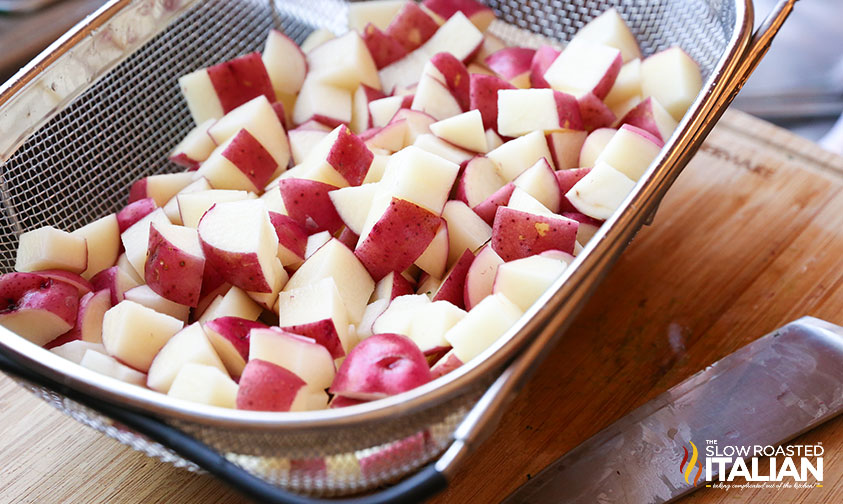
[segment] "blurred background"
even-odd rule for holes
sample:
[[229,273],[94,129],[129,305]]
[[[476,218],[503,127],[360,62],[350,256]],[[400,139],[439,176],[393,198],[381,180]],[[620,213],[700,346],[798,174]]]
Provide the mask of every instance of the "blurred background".
[[[843,111],[843,30],[839,27],[843,15],[843,1],[810,0],[798,2],[792,15],[776,38],[770,51],[732,106],[765,119],[821,144],[825,148],[843,155],[843,121],[837,121]],[[0,82],[4,82],[28,61],[74,24],[103,4],[106,0],[0,0]],[[773,8],[777,0],[755,0],[756,24]]]

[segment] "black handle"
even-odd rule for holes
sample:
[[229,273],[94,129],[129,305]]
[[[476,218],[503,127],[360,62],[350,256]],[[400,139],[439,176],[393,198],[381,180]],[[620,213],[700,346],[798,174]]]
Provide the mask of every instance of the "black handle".
[[447,487],[447,479],[431,464],[397,484],[373,494],[357,497],[338,499],[321,499],[307,497],[281,489],[252,474],[231,462],[211,447],[180,430],[153,417],[114,405],[76,390],[32,371],[0,352],[0,370],[51,390],[98,412],[161,444],[222,480],[241,493],[257,502],[269,504],[348,504],[411,503],[422,502]]

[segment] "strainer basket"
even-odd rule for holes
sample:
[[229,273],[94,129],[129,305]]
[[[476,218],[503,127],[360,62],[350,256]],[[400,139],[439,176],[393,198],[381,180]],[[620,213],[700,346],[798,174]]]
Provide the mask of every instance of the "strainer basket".
[[[61,358],[0,327],[0,368],[41,398],[77,420],[149,456],[192,471],[208,471],[262,502],[304,502],[311,498],[343,496],[380,489],[365,498],[372,502],[421,499],[444,487],[467,452],[495,426],[509,399],[520,387],[640,227],[651,218],[663,196],[765,52],[796,0],[783,0],[753,35],[751,0],[633,0],[627,1],[489,0],[499,19],[489,29],[509,43],[532,46],[546,41],[565,42],[584,24],[607,8],[615,6],[636,34],[645,56],[677,44],[702,65],[703,90],[657,158],[618,211],[601,228],[565,273],[504,337],[472,362],[420,388],[378,401],[334,410],[294,413],[230,411],[188,403],[104,377]],[[269,28],[278,27],[299,43],[315,28],[345,31],[346,3],[336,0],[112,0],[57,41],[0,88],[0,269],[11,272],[20,233],[47,224],[69,230],[121,208],[131,182],[145,175],[178,170],[166,161],[167,154],[193,125],[176,83],[179,75],[261,48]]]

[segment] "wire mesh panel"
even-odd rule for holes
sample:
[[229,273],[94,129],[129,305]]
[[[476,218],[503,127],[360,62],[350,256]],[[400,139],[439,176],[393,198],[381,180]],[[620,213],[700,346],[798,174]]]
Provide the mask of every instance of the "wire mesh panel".
[[[314,27],[344,30],[346,6],[338,0],[294,1],[208,0],[199,4],[103,77],[39,130],[1,167],[0,190],[4,211],[0,221],[0,270],[11,271],[20,232],[49,224],[69,231],[124,206],[131,182],[146,175],[180,170],[167,161],[167,155],[193,125],[176,80],[183,74],[262,48],[268,29],[278,27],[299,44]],[[362,429],[307,430],[291,434],[259,432],[179,421],[171,422],[226,455],[230,460],[274,483],[305,493],[328,495],[343,494],[369,489],[409,474],[444,450],[457,426],[493,377],[475,381],[458,396],[409,414],[404,413]],[[637,37],[645,55],[678,44],[701,64],[703,77],[710,76],[735,30],[736,5],[726,0],[539,1],[489,0],[499,18],[491,30],[510,44],[534,46],[548,39],[564,43],[583,25],[609,7],[616,7]],[[183,467],[196,469],[161,446],[116,425],[77,404],[36,388],[42,398],[84,423],[142,452]]]

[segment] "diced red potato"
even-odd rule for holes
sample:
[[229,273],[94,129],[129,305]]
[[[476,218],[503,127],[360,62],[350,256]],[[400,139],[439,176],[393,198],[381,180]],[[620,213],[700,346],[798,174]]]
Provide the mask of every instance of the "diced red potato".
[[558,216],[528,192],[522,188],[516,186],[511,195],[507,207],[516,210],[533,214],[551,217],[556,217]]
[[369,103],[369,109],[371,116],[371,123],[373,127],[383,127],[390,123],[390,122],[399,110],[405,108],[409,109],[412,104],[414,97],[412,94],[405,96],[390,96],[374,100]]
[[577,101],[582,119],[582,128],[589,132],[599,128],[609,127],[613,125],[617,119],[614,113],[603,101],[596,97],[593,93],[589,92],[584,94],[577,99]]
[[476,109],[480,111],[483,121],[484,128],[497,131],[498,125],[498,91],[516,89],[512,84],[498,77],[479,74],[470,74],[470,109]]
[[541,46],[536,50],[530,63],[530,86],[534,88],[551,88],[550,84],[544,79],[544,74],[559,55],[561,51],[547,44]]
[[536,50],[524,47],[506,47],[486,57],[484,61],[487,67],[514,86],[518,88],[525,89],[530,87],[531,66]]
[[311,180],[294,178],[287,178],[279,181],[279,187],[284,203],[290,217],[311,233],[326,230],[333,233],[339,230],[343,225],[343,221],[337,213],[331,201],[329,193],[337,188],[328,184]]
[[328,135],[330,129],[323,130],[312,129],[308,129],[300,127],[290,130],[288,134],[290,144],[292,160],[293,164],[297,165],[303,162],[306,157],[321,140]]
[[639,128],[649,133],[662,142],[666,141],[674,131],[678,124],[673,118],[655,98],[648,97],[627,113],[619,122],[619,127],[625,124]]
[[381,91],[370,87],[362,83],[355,91],[352,97],[352,117],[348,127],[355,133],[359,134],[373,126],[369,103],[378,99],[386,97]]
[[492,345],[521,317],[522,313],[521,309],[502,294],[495,294],[486,297],[479,303],[463,318],[444,334],[444,338],[453,347],[454,355],[462,363],[468,362]]
[[65,232],[50,226],[43,226],[20,235],[15,264],[15,271],[26,272],[48,269],[61,269],[75,273],[81,273],[87,269],[87,246],[85,237]]
[[546,159],[542,158],[538,162],[514,179],[513,184],[518,188],[522,189],[535,198],[545,207],[552,212],[558,212],[560,207],[562,195],[559,189],[556,176]]
[[413,145],[446,160],[459,165],[468,161],[474,156],[474,153],[462,149],[432,134],[422,134],[417,137]]
[[556,177],[562,197],[560,205],[560,212],[574,212],[576,209],[567,198],[566,194],[579,180],[586,176],[591,169],[589,166],[585,168],[580,168],[560,170],[555,172]]
[[[599,220],[605,220],[609,218],[632,190],[636,182],[604,161],[596,164],[592,170],[580,180],[566,193],[566,197],[579,212]],[[571,250],[559,248],[564,251],[569,252]]]
[[552,249],[573,252],[576,241],[577,222],[560,216],[554,217],[532,214],[501,206],[496,213],[492,234],[492,246],[501,258],[508,261],[537,254],[543,251]]
[[104,346],[100,343],[91,343],[76,339],[54,347],[49,347],[50,351],[72,362],[79,364],[88,350],[91,350],[105,355],[106,353]]
[[277,97],[287,94],[295,94],[300,90],[305,78],[308,69],[305,54],[294,41],[278,30],[272,29],[268,34],[262,57],[269,79]]
[[182,76],[179,81],[182,91],[195,122],[199,124],[210,118],[217,118],[258,96],[263,96],[274,102],[274,92],[269,76],[259,53],[255,52]]
[[385,34],[389,36],[402,45],[406,52],[412,51],[418,48],[433,36],[434,33],[439,29],[439,25],[414,2],[407,2],[398,12],[393,18],[385,30]]
[[440,52],[433,55],[423,69],[423,76],[430,76],[446,86],[453,96],[462,110],[468,110],[470,103],[470,86],[469,75],[465,66],[462,61],[449,52]]
[[275,230],[278,241],[278,256],[283,266],[296,264],[304,260],[308,236],[304,227],[290,217],[276,212],[271,211],[267,213]]
[[418,346],[405,336],[394,334],[376,334],[364,340],[354,348],[344,361],[331,385],[330,392],[344,397],[367,400],[380,398],[406,391],[428,382],[431,378],[430,371],[425,358]]
[[334,359],[340,358],[346,355],[346,350],[350,350],[353,345],[348,329],[349,324],[347,311],[333,278],[324,278],[316,283],[283,292],[279,295],[275,310],[279,318],[278,324],[282,330],[311,338],[328,350]]
[[[385,126],[378,128],[373,128],[362,133],[360,137],[370,149],[380,148],[392,153],[396,152],[406,146],[405,142],[408,135],[408,128],[406,120],[400,120],[396,122],[391,122]],[[369,178],[368,172],[364,184]]]
[[356,30],[361,33],[368,24],[372,24],[381,30],[385,29],[408,0],[374,0],[376,1],[354,2],[349,4],[347,17],[349,29]]
[[481,31],[485,31],[495,18],[494,11],[487,6],[474,0],[424,0],[421,5],[444,19],[448,19],[457,12],[461,12]]
[[579,30],[574,38],[604,44],[620,50],[624,63],[641,57],[641,51],[634,36],[615,8],[609,8],[600,15],[593,19]]
[[298,125],[311,120],[316,120],[330,126],[336,126],[340,124],[349,124],[352,118],[352,90],[342,88],[324,83],[315,78],[306,79],[296,100],[293,112],[293,122]]
[[415,260],[414,264],[427,273],[435,278],[441,278],[447,269],[449,253],[449,241],[447,224],[443,219],[437,230],[435,235],[423,253]]
[[449,18],[433,35],[429,40],[403,58],[383,68],[379,73],[384,90],[388,92],[395,89],[405,87],[417,81],[424,67],[431,58],[438,53],[445,52],[452,54],[455,58],[463,62],[468,61],[475,54],[482,44],[484,35],[461,13],[456,13]]
[[432,379],[438,378],[460,367],[463,363],[456,355],[452,349],[439,359],[431,368]]
[[184,188],[164,205],[163,209],[166,215],[173,224],[180,225],[184,225],[181,217],[178,199],[179,195],[189,194],[212,190],[210,185],[205,178],[200,176],[190,184]]
[[345,34],[322,44],[307,54],[308,72],[305,82],[312,79],[326,85],[333,86],[352,92],[362,83],[376,89],[380,89],[381,85],[375,63],[361,36],[356,31],[350,31]]
[[108,310],[104,316],[102,333],[103,343],[109,355],[114,357],[133,368],[144,372],[148,371],[153,359],[170,338],[183,328],[183,321],[167,315],[160,313],[132,301],[124,300]]
[[174,147],[169,156],[170,161],[185,167],[191,170],[198,168],[199,164],[207,158],[216,146],[212,138],[208,135],[207,131],[211,125],[215,122],[215,119],[211,118],[196,126]]
[[201,364],[214,367],[227,374],[225,367],[206,336],[201,324],[195,323],[180,331],[171,337],[156,355],[149,367],[146,384],[149,388],[164,393],[168,392],[179,372],[185,364],[190,363]]
[[83,367],[112,378],[141,387],[145,386],[146,380],[146,375],[119,362],[119,360],[93,349],[89,349],[84,354],[79,361],[79,365]]
[[42,276],[55,281],[66,283],[76,288],[77,292],[80,297],[93,291],[93,285],[79,274],[69,272],[65,270],[55,269],[48,269],[46,270],[38,270],[37,273]]
[[210,320],[222,317],[236,317],[256,321],[264,309],[252,299],[247,292],[235,286],[230,286],[224,293],[224,295],[217,295],[202,313],[198,317],[198,321],[204,323]]
[[515,90],[499,90],[498,95],[498,108],[497,131],[504,136],[520,136],[537,130],[548,131],[563,129],[583,129],[583,119],[577,101],[573,96],[550,89],[517,89]]
[[641,63],[641,92],[643,96],[650,96],[656,99],[671,115],[678,122],[696,98],[702,88],[702,78],[699,66],[692,58],[679,47],[673,47],[648,57]]
[[411,265],[422,254],[433,239],[440,224],[440,217],[429,210],[407,200],[393,197],[384,212],[377,219],[366,236],[362,237],[354,252],[375,280],[379,280],[391,272],[402,271]]
[[216,367],[193,363],[187,363],[179,370],[167,395],[174,398],[207,405],[232,409],[236,408],[236,399],[238,391],[238,386],[227,374]]
[[579,155],[578,167],[593,167],[599,156],[609,142],[614,136],[617,130],[612,128],[600,128],[590,133],[586,138],[581,148]]
[[487,157],[477,156],[467,162],[457,182],[456,198],[466,203],[470,208],[475,208],[500,189],[506,184],[500,175],[497,165]]
[[144,198],[132,202],[128,204],[116,214],[119,232],[122,233],[134,224],[155,210],[158,206],[152,198]]
[[[198,306],[191,311],[194,319],[202,321],[210,320],[211,317],[206,317],[205,314],[208,308],[212,305],[219,306],[219,302],[232,288],[231,284],[229,284],[223,281],[223,282],[213,287],[210,287],[206,290],[203,282],[203,290]],[[209,266],[206,270],[211,269]],[[256,315],[253,320],[257,318]]]
[[399,296],[413,294],[415,290],[414,283],[409,280],[402,274],[398,272],[391,272],[378,281],[375,288],[372,299],[375,300],[385,299],[389,301]]
[[442,213],[442,218],[447,222],[449,242],[449,253],[448,264],[452,265],[462,258],[466,250],[473,252],[489,240],[493,234],[490,226],[464,203],[460,201],[453,200],[447,202]]
[[636,58],[624,64],[621,68],[613,86],[610,91],[604,99],[605,104],[614,110],[623,103],[635,98],[640,99],[641,91],[641,60]]
[[483,299],[492,294],[492,290],[495,276],[498,266],[504,262],[491,246],[488,245],[481,248],[477,254],[473,259],[466,273],[463,296],[465,309],[469,311]]
[[333,278],[348,312],[350,323],[356,323],[360,321],[373,291],[375,287],[375,282],[360,261],[351,250],[336,239],[332,239],[304,262],[296,271],[285,286],[283,291],[287,291],[311,284],[328,277]]
[[115,305],[124,299],[125,292],[141,284],[123,269],[117,266],[113,266],[103,270],[95,275],[91,279],[91,283],[96,291],[107,289],[110,295],[111,304]]
[[582,245],[585,246],[599,229],[603,222],[602,220],[595,219],[579,212],[562,212],[562,216],[570,219],[575,220],[579,223],[577,234],[577,242]]
[[554,282],[566,269],[566,264],[558,260],[537,255],[533,255],[507,262],[498,266],[493,285],[493,294],[501,293],[516,304],[521,310],[526,311]]
[[464,294],[466,278],[467,273],[475,257],[473,252],[466,248],[460,258],[455,261],[432,297],[432,301],[447,301],[461,309],[465,308],[464,299]]
[[632,180],[638,180],[660,152],[663,145],[663,141],[644,130],[628,124],[622,126],[606,145],[594,163],[598,164],[604,162],[623,173]]
[[501,137],[492,129],[486,129],[486,139],[487,147],[486,152],[493,150],[500,146],[504,143]]
[[361,32],[363,40],[372,56],[378,70],[404,57],[408,52],[404,45],[396,38],[386,34],[373,24],[369,23]]
[[511,196],[515,189],[515,185],[511,182],[506,184],[489,196],[479,204],[472,209],[484,222],[491,226],[495,218],[498,207],[505,206],[509,203]]
[[195,307],[199,301],[205,265],[205,258],[195,229],[180,226],[151,223],[149,233],[149,245],[144,269],[146,282],[154,291],[169,300],[188,306]]
[[437,121],[432,117],[424,112],[412,110],[408,108],[398,110],[390,121],[390,124],[405,120],[407,129],[404,144],[405,146],[412,145],[420,135],[430,133],[430,126]]
[[105,312],[112,306],[110,292],[104,289],[99,291],[86,293],[79,300],[75,326],[58,338],[47,344],[44,348],[52,348],[70,341],[78,340],[93,343],[102,344],[102,323]]
[[78,291],[73,285],[33,273],[10,273],[0,276],[0,296],[7,301],[5,308],[0,315],[0,325],[10,330],[37,345],[43,346],[73,328],[76,322],[78,307]]
[[435,119],[440,120],[461,114],[463,111],[456,98],[451,92],[445,84],[425,73],[421,79],[414,95],[411,109],[421,111],[431,116]]
[[309,387],[315,390],[322,390],[330,387],[336,373],[334,362],[328,350],[313,339],[285,332],[279,329],[251,329],[250,334],[250,344],[249,355],[250,359],[258,359],[270,362],[282,367],[295,374],[305,381]]
[[327,403],[327,396],[324,391],[309,388],[306,382],[292,372],[274,363],[258,359],[252,359],[247,364],[240,379],[236,401],[237,409],[264,411],[304,411],[312,409],[321,403]]
[[265,207],[260,200],[245,200],[215,204],[199,221],[198,236],[207,262],[229,283],[248,291],[272,292],[276,273],[273,267],[277,254],[278,240]]
[[453,116],[429,125],[432,133],[441,139],[460,148],[475,152],[484,153],[487,151],[487,141],[482,121],[482,116],[478,110],[470,110],[470,111]]
[[546,159],[554,169],[551,155],[543,133],[539,131],[535,131],[509,141],[485,155],[498,164],[501,175],[505,181],[511,181],[542,158]]
[[240,201],[254,198],[254,193],[240,190],[212,189],[211,190],[191,192],[177,195],[176,198],[181,225],[191,228],[197,228],[202,217],[210,208],[219,203]]
[[580,167],[579,160],[580,152],[585,141],[588,135],[586,131],[573,130],[565,129],[567,130],[553,131],[546,135],[548,147],[551,154],[553,163],[557,170],[563,170]]
[[246,129],[242,129],[220,145],[198,169],[197,174],[204,176],[214,189],[234,190],[242,190],[254,192],[261,190],[275,174],[279,167],[275,159],[253,135]]
[[151,289],[148,285],[139,285],[125,291],[123,299],[131,301],[154,310],[159,313],[165,314],[185,322],[187,321],[190,313],[190,307],[172,301],[165,298]]
[[194,180],[195,175],[189,172],[181,172],[183,173],[161,174],[148,176],[138,180],[131,185],[129,196],[129,203],[146,198],[152,198],[157,206],[163,206],[176,194]]
[[240,377],[249,358],[249,336],[251,329],[260,328],[269,328],[265,324],[251,320],[234,317],[220,317],[203,323],[205,334],[230,375],[235,378]]
[[544,74],[544,78],[553,89],[578,96],[590,92],[600,99],[605,98],[613,85],[623,63],[621,52],[616,48],[602,44],[583,40],[579,40],[569,43]]

